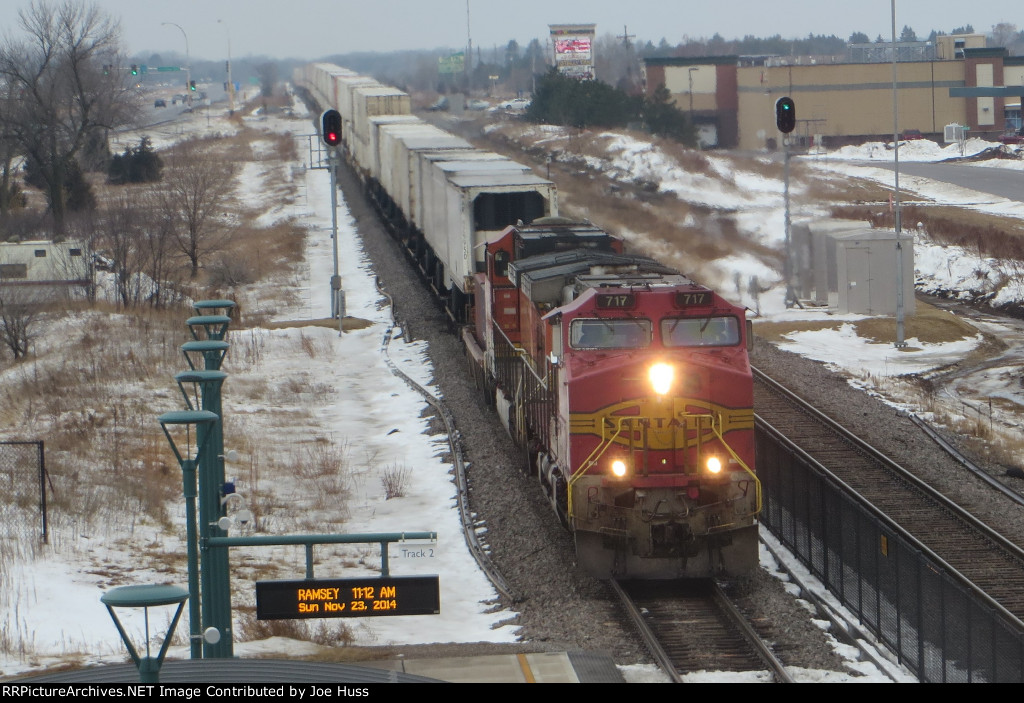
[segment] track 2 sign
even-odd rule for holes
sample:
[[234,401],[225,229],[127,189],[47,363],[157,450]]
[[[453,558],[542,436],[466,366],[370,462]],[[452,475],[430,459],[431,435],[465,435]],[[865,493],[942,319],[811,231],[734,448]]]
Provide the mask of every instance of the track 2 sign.
[[439,576],[423,576],[324,580],[316,579],[289,581],[265,581],[256,583],[257,616],[258,620],[436,614],[440,613],[439,594]]

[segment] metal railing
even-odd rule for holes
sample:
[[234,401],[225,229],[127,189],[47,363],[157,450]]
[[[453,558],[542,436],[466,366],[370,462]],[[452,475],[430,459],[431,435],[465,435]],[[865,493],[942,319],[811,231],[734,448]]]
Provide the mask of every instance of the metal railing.
[[814,460],[759,421],[756,433],[757,472],[764,487],[765,504],[760,524],[774,534],[843,605],[922,682],[1021,682],[1024,678],[1024,624],[871,506],[864,504]]

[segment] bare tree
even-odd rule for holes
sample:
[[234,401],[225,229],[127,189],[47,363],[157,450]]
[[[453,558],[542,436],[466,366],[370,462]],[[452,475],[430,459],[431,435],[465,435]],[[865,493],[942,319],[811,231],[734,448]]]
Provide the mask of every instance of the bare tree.
[[114,285],[118,304],[126,308],[138,305],[148,294],[149,286],[144,283],[140,273],[146,266],[147,255],[144,240],[144,232],[148,223],[145,211],[131,190],[123,189],[107,203],[96,239],[104,255],[108,259],[111,272],[114,276]]
[[994,46],[1001,47],[1009,47],[1016,40],[1018,33],[1016,25],[1006,22],[1001,22],[993,26],[991,34]]
[[128,123],[138,114],[140,102],[127,73],[120,67],[119,24],[95,6],[69,0],[57,5],[46,0],[33,0],[28,8],[19,12],[19,25],[27,36],[23,39],[7,38],[0,46],[0,78],[4,92],[16,98],[0,116],[3,121],[3,134],[15,140],[25,157],[32,160],[45,184],[49,207],[59,232],[63,230],[66,211],[65,191],[69,167],[97,139],[105,140],[106,131]]
[[183,142],[175,146],[165,159],[163,201],[162,209],[168,220],[173,223],[172,239],[189,261],[193,280],[197,275],[201,264],[207,255],[222,249],[229,243],[233,232],[231,224],[222,215],[226,201],[234,186],[234,168],[231,163],[215,158],[203,148],[210,143],[202,140]]
[[146,210],[150,215],[147,225],[142,233],[146,254],[144,271],[148,275],[153,287],[149,297],[149,303],[154,307],[162,307],[173,300],[176,281],[171,279],[171,249],[173,248],[174,222],[163,215],[158,195],[151,193],[146,196]]
[[16,141],[6,124],[5,116],[11,113],[14,103],[10,92],[0,81],[0,220],[6,220],[10,211],[20,204],[18,200],[20,195],[18,182],[14,176],[17,166],[17,158],[19,151]]
[[265,62],[256,67],[257,74],[260,80],[261,94],[264,100],[273,97],[274,88],[278,80],[278,65],[274,62]]
[[13,285],[0,285],[0,340],[12,353],[15,360],[26,357],[36,336],[35,328],[43,309],[44,296],[39,289],[31,286]]

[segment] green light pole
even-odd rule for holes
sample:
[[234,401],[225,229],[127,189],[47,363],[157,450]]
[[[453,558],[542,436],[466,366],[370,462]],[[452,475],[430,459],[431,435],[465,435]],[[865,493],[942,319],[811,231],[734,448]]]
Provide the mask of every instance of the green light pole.
[[217,629],[219,636],[214,642],[211,638],[203,638],[203,658],[229,658],[233,656],[232,619],[228,551],[227,547],[211,546],[208,540],[227,536],[227,531],[221,527],[220,519],[226,517],[226,510],[221,500],[225,477],[223,461],[223,423],[221,387],[225,375],[219,370],[227,351],[219,345],[224,344],[231,318],[226,314],[235,306],[231,300],[210,300],[193,303],[197,315],[186,320],[194,341],[207,344],[216,343],[216,349],[203,348],[204,369],[185,373],[187,378],[201,389],[201,409],[215,414],[221,420],[212,425],[199,457],[198,485],[199,523],[199,545],[202,571],[201,586],[202,597],[201,608],[204,627]]
[[[198,542],[196,519],[197,473],[197,459],[202,451],[203,446],[208,439],[210,426],[220,420],[216,414],[206,411],[187,410],[171,412],[159,416],[158,420],[181,467],[183,476],[183,493],[186,505],[186,531],[188,574],[188,580],[191,658],[196,659],[201,658],[201,630]],[[186,446],[189,450],[187,458],[183,457],[177,445],[168,430],[168,425],[181,425],[186,427]],[[189,426],[195,425],[196,443],[196,454],[192,456]]]
[[[169,585],[140,585],[114,588],[101,596],[101,602],[105,605],[115,624],[130,655],[138,670],[140,683],[158,683],[160,670],[177,624],[184,606],[184,602],[189,596],[188,592],[178,587]],[[132,643],[114,610],[115,607],[139,607],[144,608],[146,649],[146,657],[141,657]],[[156,657],[151,657],[148,609],[153,606],[178,605],[177,609]]]

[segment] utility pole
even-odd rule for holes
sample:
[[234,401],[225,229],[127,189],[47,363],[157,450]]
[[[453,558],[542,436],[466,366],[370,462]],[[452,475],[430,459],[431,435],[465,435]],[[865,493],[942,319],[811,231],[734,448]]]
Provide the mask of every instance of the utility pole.
[[898,123],[897,58],[895,4],[895,0],[891,0],[892,36],[892,67],[894,142],[894,190],[893,201],[896,256],[896,336],[895,347],[899,349],[906,348],[904,324],[904,293],[903,256],[901,237],[901,222],[899,172],[899,130]]
[[234,87],[232,79],[231,66],[231,49],[230,32],[227,23],[218,18],[218,23],[224,24],[227,38],[227,59],[226,64],[227,86],[227,91],[229,102],[229,115],[233,115],[234,111]]
[[626,25],[624,25],[624,34],[617,37],[622,40],[625,47],[627,51],[631,48],[630,39],[635,38],[635,35],[629,35]]
[[628,34],[628,29],[626,25],[624,25],[624,34],[617,37],[622,40],[626,52],[627,70],[627,82],[630,89],[633,87],[633,59],[631,51],[631,45],[630,40],[636,36]]
[[472,63],[472,46],[470,22],[470,0],[466,0],[467,34],[467,52],[466,61],[464,65],[466,73],[466,79],[467,95],[471,92]]

